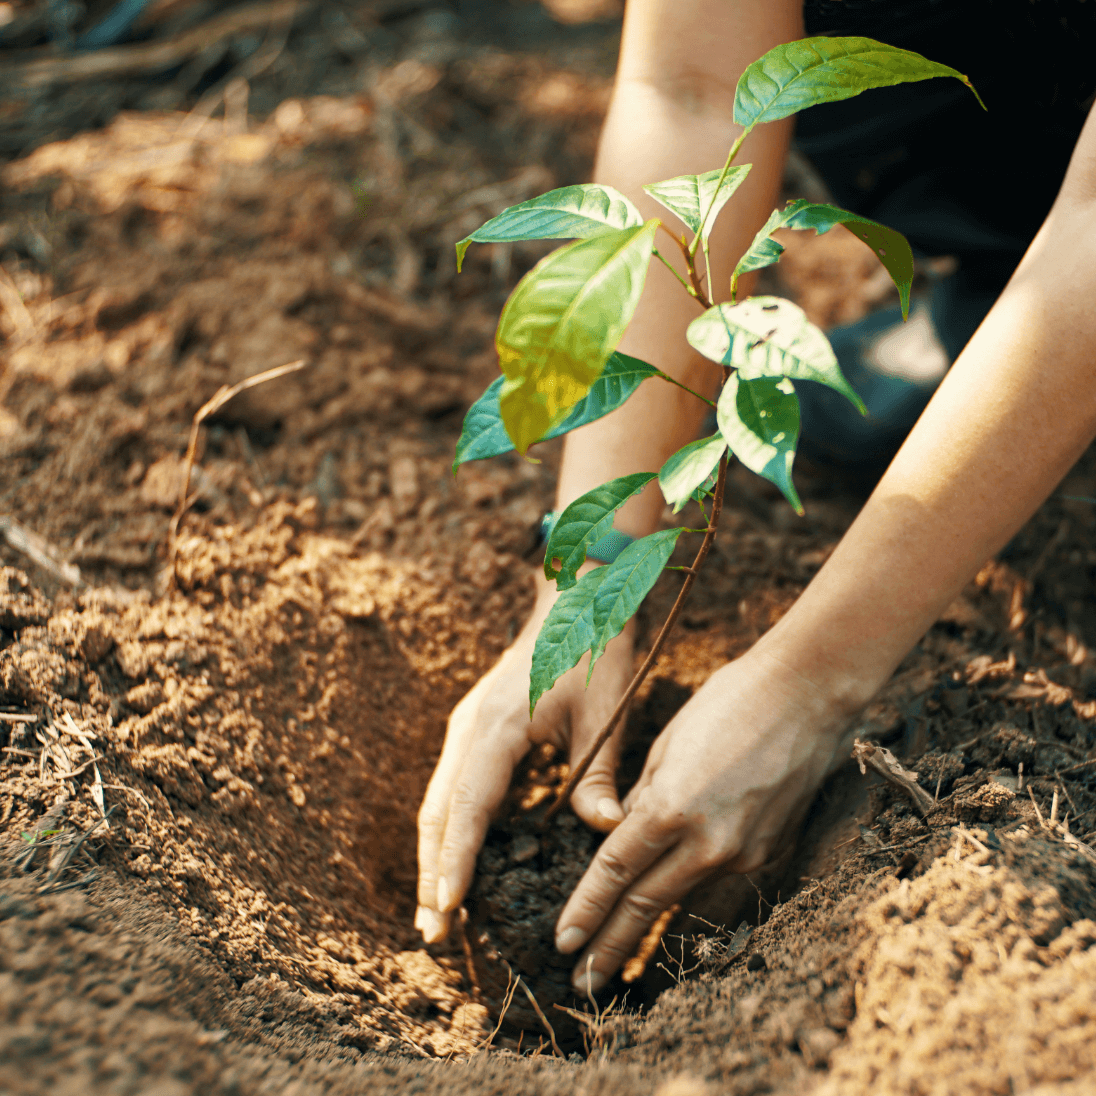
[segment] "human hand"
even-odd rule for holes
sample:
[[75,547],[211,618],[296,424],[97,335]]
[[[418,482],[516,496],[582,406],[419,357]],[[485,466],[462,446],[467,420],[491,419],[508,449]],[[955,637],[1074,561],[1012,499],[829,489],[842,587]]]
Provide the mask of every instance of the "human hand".
[[626,818],[604,841],[557,922],[557,946],[564,954],[584,949],[572,975],[577,990],[597,992],[627,958],[658,916],[719,867],[746,874],[767,861],[842,752],[849,715],[807,680],[758,647],[718,670],[656,738],[639,782],[624,800]]
[[[429,944],[445,938],[451,913],[459,907],[473,876],[476,858],[493,815],[507,794],[514,768],[532,745],[548,742],[563,750],[572,765],[582,758],[614,710],[632,677],[632,624],[609,643],[595,668],[589,689],[585,688],[588,655],[540,699],[531,722],[528,715],[530,666],[537,634],[557,595],[555,585],[538,579],[538,596],[532,617],[498,662],[457,705],[450,717],[442,752],[419,811],[419,858],[418,907],[414,923]],[[598,754],[574,792],[570,803],[578,816],[595,829],[608,832],[623,818],[614,780],[620,747],[619,728]]]

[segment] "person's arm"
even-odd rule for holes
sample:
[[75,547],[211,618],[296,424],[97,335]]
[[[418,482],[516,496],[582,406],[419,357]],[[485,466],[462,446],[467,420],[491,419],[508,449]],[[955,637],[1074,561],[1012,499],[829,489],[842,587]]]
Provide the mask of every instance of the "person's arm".
[[[776,45],[802,37],[801,4],[793,0],[691,0],[630,0],[625,18],[616,84],[599,145],[593,180],[619,189],[637,204],[645,217],[658,217],[677,234],[685,230],[675,217],[643,192],[643,185],[721,167],[741,129],[732,122],[734,93],[743,69]],[[561,509],[585,492],[622,474],[656,470],[680,447],[697,437],[708,407],[684,391],[663,382],[648,381],[618,411],[567,436],[557,491],[557,507]],[[703,311],[659,261],[652,262],[641,304],[618,349],[653,364],[705,396],[713,394],[722,375],[720,367],[695,353],[685,340],[686,327]],[[746,141],[735,162],[754,166],[715,224],[711,240],[713,300],[728,300],[730,272],[778,201],[792,120],[759,126]],[[615,527],[636,537],[656,530],[664,502],[654,483],[620,510]],[[682,259],[672,240],[662,230],[656,234],[656,247],[682,271]]]
[[891,675],[898,663],[988,558],[998,551],[1042,503],[1096,435],[1096,108],[1083,130],[1056,204],[1002,295],[958,359],[870,499],[834,553],[790,611],[741,659],[718,671],[679,713],[656,742],[639,785],[626,801],[628,816],[606,840],[559,918],[557,943],[567,953],[586,946],[575,968],[576,985],[584,986],[588,960],[595,990],[621,964],[652,920],[719,864],[747,872],[763,863],[797,802],[812,793],[854,717]]
[[[625,20],[617,82],[599,148],[595,180],[618,187],[649,216],[658,216],[681,232],[673,216],[642,192],[644,183],[720,168],[740,129],[730,121],[735,87],[742,70],[773,46],[802,36],[799,0],[630,0]],[[533,616],[496,665],[457,706],[449,721],[445,744],[419,813],[419,880],[416,925],[429,942],[445,936],[450,913],[463,901],[489,821],[507,791],[514,767],[533,742],[550,741],[566,751],[572,763],[584,753],[610,715],[632,676],[632,625],[610,643],[585,689],[585,660],[540,700],[532,723],[528,717],[528,683],[533,643],[557,594],[539,573]],[[645,382],[623,408],[567,437],[556,498],[559,510],[584,493],[620,475],[659,468],[668,456],[698,435],[707,405],[668,383],[655,379]],[[685,340],[685,328],[702,310],[660,263],[653,260],[640,308],[619,349],[653,364],[698,391],[714,388],[720,369],[693,352]],[[777,201],[791,123],[759,126],[744,145],[737,163],[753,162],[751,174],[722,213],[712,239],[714,294],[726,300],[731,269]],[[619,734],[604,747],[571,798],[573,808],[586,823],[607,831],[623,817],[614,781]],[[653,531],[664,503],[655,485],[623,506],[615,525],[635,537]],[[657,246],[681,265],[673,240],[660,231]]]

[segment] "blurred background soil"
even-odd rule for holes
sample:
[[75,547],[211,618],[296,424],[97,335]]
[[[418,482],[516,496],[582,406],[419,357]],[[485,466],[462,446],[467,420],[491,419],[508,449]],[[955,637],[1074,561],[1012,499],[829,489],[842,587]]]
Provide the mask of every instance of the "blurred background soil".
[[[588,175],[614,64],[620,12],[609,0],[229,4],[164,0],[146,7],[123,44],[74,51],[111,5],[0,4],[0,606],[0,1089],[14,1093],[504,1092],[969,1093],[1090,1091],[1096,1072],[1096,963],[1091,834],[1096,828],[1096,620],[1092,609],[1096,476],[1091,454],[910,655],[859,731],[899,755],[938,804],[924,820],[890,787],[850,765],[821,794],[798,850],[755,880],[718,879],[666,921],[632,969],[626,1004],[575,1002],[579,1054],[560,1059],[532,1019],[492,1035],[499,1003],[477,989],[461,940],[427,949],[414,932],[414,817],[452,706],[516,633],[529,607],[540,515],[550,505],[558,445],[542,445],[538,466],[506,457],[449,471],[463,413],[497,373],[492,338],[501,301],[546,247],[476,247],[457,279],[452,244],[505,206]],[[736,470],[717,553],[631,717],[627,780],[654,734],[718,664],[741,653],[784,611],[825,560],[861,502],[857,491],[805,467],[796,474],[808,513],[799,520],[766,484]],[[840,229],[821,239],[792,239],[774,287],[797,297],[820,324],[845,322],[889,299],[869,252]],[[199,494],[169,559],[169,530],[193,416],[220,386],[301,358],[303,370],[238,396],[206,422],[193,483]],[[641,611],[641,647],[677,591],[668,574]],[[814,197],[809,169],[794,160],[787,189]]]

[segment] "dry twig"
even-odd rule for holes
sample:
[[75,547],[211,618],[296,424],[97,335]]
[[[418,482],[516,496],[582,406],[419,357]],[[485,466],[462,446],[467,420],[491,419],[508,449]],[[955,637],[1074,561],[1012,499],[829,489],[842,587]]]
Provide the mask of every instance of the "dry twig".
[[922,817],[926,817],[935,807],[934,799],[917,783],[917,774],[906,770],[889,750],[855,739],[852,756],[858,762],[861,773],[865,773],[869,767],[885,780],[901,790],[910,800],[917,811]]
[[553,1028],[537,1002],[531,990],[518,975],[517,981],[521,986],[534,1010],[544,1026],[547,1030],[554,1054],[561,1058],[565,1057],[557,1044]]
[[295,0],[275,0],[242,7],[206,21],[200,26],[165,40],[119,46],[64,56],[40,56],[32,60],[9,66],[5,79],[12,84],[28,88],[41,88],[91,79],[99,80],[138,75],[168,70],[222,41],[239,35],[289,23],[308,10]]
[[67,849],[58,859],[56,866],[52,862],[48,876],[39,890],[38,894],[47,894],[54,890],[56,882],[91,835],[101,826],[107,823],[116,806],[108,811],[105,816],[98,820]]
[[504,999],[497,1024],[488,1037],[475,1048],[476,1052],[487,1049],[501,1028],[518,986],[518,982],[514,980],[511,970],[509,976],[508,989]]
[[201,424],[209,416],[217,411],[238,394],[243,391],[302,369],[307,363],[302,359],[258,373],[230,386],[224,385],[195,413],[184,461],[184,472],[178,505],[169,525],[169,557],[173,576],[175,571],[178,531],[183,517],[198,496],[190,494],[190,485],[197,449]]
[[58,580],[72,586],[79,586],[82,582],[82,576],[79,568],[73,564],[62,561],[59,552],[43,538],[10,516],[0,514],[0,534],[14,550],[23,554]]

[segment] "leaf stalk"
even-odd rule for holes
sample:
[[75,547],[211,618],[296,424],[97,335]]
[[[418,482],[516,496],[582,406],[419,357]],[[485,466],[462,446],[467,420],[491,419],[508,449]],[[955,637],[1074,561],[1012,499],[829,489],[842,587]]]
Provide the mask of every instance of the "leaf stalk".
[[716,408],[717,404],[712,400],[705,397],[664,372],[660,370],[656,373],[660,378],[682,389],[713,408]]

